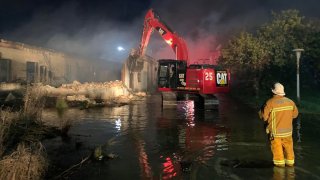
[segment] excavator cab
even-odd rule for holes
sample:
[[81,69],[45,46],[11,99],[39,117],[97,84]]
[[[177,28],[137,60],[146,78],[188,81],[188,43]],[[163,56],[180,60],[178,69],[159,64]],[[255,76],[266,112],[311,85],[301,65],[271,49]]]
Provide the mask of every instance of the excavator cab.
[[158,70],[158,89],[161,91],[169,91],[172,89],[176,89],[180,87],[185,87],[186,85],[186,70],[187,66],[186,61],[175,60],[169,59],[163,59],[158,61],[159,65]]

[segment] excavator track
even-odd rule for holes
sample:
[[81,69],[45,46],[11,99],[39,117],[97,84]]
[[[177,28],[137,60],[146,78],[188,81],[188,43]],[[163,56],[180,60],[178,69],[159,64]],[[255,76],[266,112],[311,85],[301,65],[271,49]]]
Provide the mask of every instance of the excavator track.
[[173,109],[177,107],[178,98],[180,99],[178,100],[191,100],[195,101],[195,104],[196,108],[200,109],[211,110],[217,110],[219,106],[219,101],[215,95],[205,94],[183,94],[185,95],[184,98],[178,97],[179,95],[181,96],[181,94],[178,94],[175,92],[161,92],[162,94],[162,108],[165,109]]
[[219,105],[219,101],[215,95],[207,94],[199,94],[200,96],[200,103],[204,106],[202,107],[206,110],[214,110],[218,109]]

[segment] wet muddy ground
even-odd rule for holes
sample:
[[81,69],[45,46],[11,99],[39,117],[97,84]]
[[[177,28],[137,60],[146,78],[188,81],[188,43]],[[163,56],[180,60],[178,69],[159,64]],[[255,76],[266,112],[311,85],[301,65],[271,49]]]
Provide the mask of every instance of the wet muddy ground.
[[[315,116],[302,115],[294,124],[294,148],[296,156],[296,166],[292,168],[274,168],[272,164],[272,156],[264,130],[262,121],[258,119],[257,112],[227,96],[219,96],[220,104],[219,110],[213,111],[204,111],[195,109],[192,101],[181,102],[175,110],[161,110],[161,98],[158,94],[148,97],[142,101],[136,101],[132,104],[119,107],[107,107],[84,110],[72,109],[67,110],[62,117],[58,117],[56,110],[47,110],[44,114],[44,118],[49,124],[57,121],[58,118],[68,118],[73,124],[69,132],[70,137],[49,139],[44,142],[50,160],[52,165],[47,178],[90,179],[320,179],[320,160],[319,119]],[[91,159],[71,170],[61,174],[65,170],[78,163],[92,153],[97,153],[97,146],[101,157],[101,161]]]

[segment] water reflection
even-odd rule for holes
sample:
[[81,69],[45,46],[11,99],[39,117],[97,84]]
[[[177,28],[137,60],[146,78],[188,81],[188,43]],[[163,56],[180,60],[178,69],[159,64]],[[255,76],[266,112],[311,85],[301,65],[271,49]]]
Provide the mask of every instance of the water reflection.
[[177,112],[178,110],[180,117],[178,118],[183,119],[187,120],[186,121],[186,125],[191,127],[195,126],[195,121],[194,123],[195,117],[195,112],[194,105],[194,101],[180,101],[177,106]]
[[181,173],[192,171],[193,167],[197,166],[208,165],[208,163],[216,153],[216,151],[224,151],[228,150],[227,137],[226,131],[223,127],[219,127],[216,121],[219,119],[218,112],[211,111],[213,112],[198,111],[195,109],[193,101],[180,101],[177,107],[176,116],[170,116],[171,112],[164,112],[165,115],[158,119],[158,140],[162,149],[159,151],[164,153],[160,156],[163,166],[161,175],[163,179],[169,179],[177,176],[182,177]]
[[117,117],[119,118],[115,119],[115,129],[119,130],[117,131],[120,132],[121,130],[121,124],[122,126],[121,121],[121,117]]
[[273,178],[271,179],[276,180],[294,180],[295,178],[295,171],[294,167],[285,167],[287,168],[279,167],[274,167],[273,170]]
[[163,171],[161,175],[160,176],[161,179],[171,179],[175,177],[180,173],[180,169],[179,165],[175,159],[178,158],[174,156],[173,158],[169,157],[164,157],[162,156],[160,157],[163,161],[162,166],[163,164]]
[[[295,150],[297,165],[294,169],[285,168],[281,169],[272,169],[271,153],[268,144],[264,144],[265,136],[264,130],[260,129],[261,122],[256,119],[256,112],[239,103],[234,102],[227,98],[221,97],[219,111],[203,111],[195,109],[192,101],[181,102],[176,109],[161,111],[161,96],[154,96],[145,102],[136,102],[127,106],[109,108],[95,108],[86,110],[72,109],[67,109],[60,118],[69,118],[74,123],[70,130],[71,141],[62,143],[60,137],[50,140],[44,143],[50,158],[61,171],[67,169],[71,166],[78,163],[96,147],[106,144],[112,144],[105,149],[106,153],[116,153],[120,158],[103,163],[91,163],[70,175],[70,179],[115,179],[236,179],[252,177],[252,179],[318,179],[319,168],[318,164],[319,158],[317,151],[319,144],[317,140],[319,128],[316,118],[308,119],[301,115],[302,127],[299,118],[296,122],[294,137],[301,141],[301,130],[304,130],[303,141],[295,144]],[[59,127],[60,120],[56,109],[44,111],[44,118],[48,124],[55,124]],[[108,143],[112,138],[115,143]]]
[[301,132],[300,134],[301,126],[301,122],[300,117],[298,117],[296,122],[297,128],[296,126],[297,132],[297,142],[301,142]]
[[139,139],[137,139],[136,145],[138,152],[139,163],[141,171],[141,176],[142,174],[143,179],[151,179],[153,175],[151,167],[149,163],[149,159],[145,149],[145,142],[143,140]]
[[[71,130],[71,134],[75,138],[70,141],[70,152],[65,152],[58,157],[63,161],[70,165],[78,161],[73,157],[80,154],[87,154],[92,148],[106,144],[106,139],[112,139],[116,142],[115,146],[111,145],[105,149],[106,153],[113,152],[122,157],[110,166],[102,167],[107,172],[101,172],[120,178],[127,177],[133,175],[132,179],[159,179],[157,178],[165,179],[180,178],[184,176],[186,172],[195,172],[197,168],[213,164],[213,159],[219,152],[228,150],[228,135],[225,128],[219,124],[221,121],[218,111],[208,112],[195,109],[193,101],[184,101],[177,105],[177,109],[160,112],[160,104],[156,101],[151,105],[145,102],[120,107],[82,110],[76,109],[69,109],[64,112],[63,117],[73,119],[75,123]],[[96,170],[88,166],[87,173],[92,175]],[[75,149],[71,146],[78,143],[83,145],[79,148]],[[57,145],[63,147],[68,144],[58,144],[58,140],[55,144],[49,143],[53,146]],[[56,119],[58,115],[56,113],[52,119]],[[126,174],[121,171],[126,168]],[[47,114],[47,118],[53,114]],[[52,153],[55,155],[54,147]],[[100,176],[95,176],[92,178],[97,178]],[[64,168],[68,168],[66,164]]]

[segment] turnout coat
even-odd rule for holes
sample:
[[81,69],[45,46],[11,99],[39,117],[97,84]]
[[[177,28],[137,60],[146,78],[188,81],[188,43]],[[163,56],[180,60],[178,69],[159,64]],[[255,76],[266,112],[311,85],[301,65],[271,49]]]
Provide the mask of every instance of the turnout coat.
[[268,126],[267,127],[267,131],[269,131],[273,137],[287,137],[292,136],[292,120],[298,116],[298,110],[294,102],[290,99],[286,97],[278,95],[274,95],[272,98],[267,101],[263,109],[262,114],[263,120],[267,122]]

